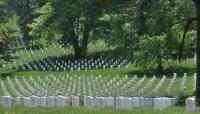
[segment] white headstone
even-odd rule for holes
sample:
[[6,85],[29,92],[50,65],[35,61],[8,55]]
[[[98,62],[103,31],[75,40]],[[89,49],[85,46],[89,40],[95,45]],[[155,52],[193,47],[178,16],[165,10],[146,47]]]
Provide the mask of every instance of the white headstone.
[[33,97],[30,97],[30,101],[31,107],[38,107],[39,105],[39,99],[40,101],[39,97],[35,96],[31,96]]
[[86,96],[84,99],[84,106],[88,108],[95,106],[94,105],[93,97],[89,96]]
[[153,98],[144,98],[144,106],[153,106]]
[[72,98],[72,107],[79,107],[80,103],[79,98],[80,97],[74,96]]
[[55,105],[55,97],[51,96],[48,96],[47,99],[47,106],[50,107],[54,107]]
[[124,98],[124,108],[127,109],[132,109],[132,98]]
[[25,107],[30,107],[31,106],[30,102],[30,98],[26,97],[23,97],[23,103]]
[[186,102],[186,111],[194,112],[196,109],[196,101],[195,97],[189,97],[191,98],[187,98],[185,104]]
[[124,98],[122,97],[116,97],[116,104],[115,105],[117,109],[124,109]]
[[48,106],[47,105],[47,98],[45,97],[40,97],[40,101],[39,106],[44,107]]
[[132,100],[132,106],[135,107],[139,107],[140,106],[139,102],[139,98],[137,97],[133,97]]
[[6,107],[11,107],[12,105],[12,97],[8,96],[5,96],[1,97],[1,104]]
[[144,98],[143,97],[139,97],[139,104],[140,106],[144,106]]
[[157,110],[163,110],[163,103],[162,98],[154,98],[154,109]]
[[67,97],[63,96],[63,99],[64,107],[70,106],[71,104],[71,102],[70,97]]
[[102,108],[103,107],[105,107],[105,98],[103,97],[98,97],[94,98],[94,106]]
[[106,107],[114,107],[114,98],[112,97],[106,97],[105,99]]
[[17,97],[16,100],[16,105],[23,105],[23,98],[21,97]]
[[56,101],[56,107],[64,107],[63,96],[59,96],[55,97]]

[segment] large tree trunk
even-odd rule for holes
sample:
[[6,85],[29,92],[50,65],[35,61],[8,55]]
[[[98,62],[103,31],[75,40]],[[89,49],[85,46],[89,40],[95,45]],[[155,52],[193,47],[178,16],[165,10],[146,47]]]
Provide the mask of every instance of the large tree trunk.
[[197,72],[196,70],[197,74],[197,78],[196,89],[196,94],[195,92],[198,101],[200,101],[200,0],[194,0],[195,2],[196,7],[197,11],[197,19],[198,17],[197,22],[197,50],[196,48],[197,52],[196,50],[197,56]]
[[82,46],[82,51],[81,56],[85,58],[87,55],[88,42],[89,38],[89,30],[87,29],[85,29],[83,37]]
[[64,36],[62,37],[69,39],[69,40],[72,44],[74,49],[74,59],[78,59],[81,58],[81,52],[82,52],[81,48],[79,44],[78,38],[75,33],[75,31],[73,27],[74,26],[69,26],[68,24],[68,28],[66,28],[64,32]]
[[145,29],[147,29],[145,24],[147,19],[145,15],[146,9],[148,9],[149,6],[147,5],[152,1],[150,0],[142,0],[140,5],[139,8],[139,19],[138,23],[139,21],[138,25],[139,23],[138,34],[139,36],[144,35],[147,30]]
[[77,40],[74,40],[73,46],[74,48],[74,58],[76,59],[80,59],[81,57],[81,53],[82,51],[79,45]]
[[78,59],[81,58],[81,53],[82,51],[78,41],[78,38],[75,34],[75,32],[71,32],[73,33],[70,33],[70,37],[72,41],[74,50],[74,59]]
[[141,34],[142,36],[145,31],[146,33],[145,26],[146,28],[145,24],[146,20],[144,12],[145,12],[145,6],[146,6],[148,1],[145,0],[144,2],[143,0],[140,6],[139,19],[140,20],[139,23],[140,25],[138,31],[139,37]]
[[162,59],[163,58],[158,58],[157,65],[157,70],[160,74],[161,73],[163,72]]

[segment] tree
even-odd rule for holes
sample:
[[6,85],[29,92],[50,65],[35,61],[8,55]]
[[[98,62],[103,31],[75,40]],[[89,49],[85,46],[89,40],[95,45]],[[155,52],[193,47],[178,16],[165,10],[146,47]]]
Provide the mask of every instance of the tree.
[[[185,29],[185,31],[183,37],[182,44],[180,48],[180,50],[181,52],[182,50],[185,38],[185,36],[187,32],[187,30],[189,26],[193,21],[197,21],[197,28],[196,26],[197,30],[196,45],[196,49],[197,61],[196,59],[197,63],[196,61],[197,65],[196,72],[197,73],[196,86],[195,96],[196,96],[198,103],[200,100],[200,0],[193,0],[194,3],[196,8],[196,17],[188,18],[187,21],[187,25]],[[180,51],[180,55],[181,56],[182,56],[181,53]]]
[[136,55],[136,63],[137,63],[139,67],[146,68],[150,69],[153,65],[154,66],[156,67],[158,72],[162,72],[163,71],[162,60],[168,58],[167,56],[168,54],[167,55],[166,43],[166,39],[167,39],[166,35],[162,34],[164,35],[154,36],[149,36],[145,35],[140,37],[139,48],[138,53]]
[[113,12],[119,4],[124,3],[124,1],[120,0],[115,1],[89,0],[85,1],[79,0],[60,0],[58,1],[49,1],[43,6],[38,10],[35,11],[37,12],[39,16],[38,17],[34,19],[33,23],[29,24],[30,28],[31,28],[30,35],[34,37],[39,37],[42,35],[39,33],[45,33],[46,30],[52,30],[57,34],[62,34],[62,38],[64,41],[68,41],[73,46],[74,50],[74,56],[76,59],[81,57],[85,57],[87,55],[87,51],[88,43],[94,34],[97,29],[106,27],[106,22],[100,18],[107,12]]
[[6,28],[0,25],[0,65],[6,61],[4,60],[7,60],[9,48],[8,45],[9,42],[8,37],[8,32]]
[[9,45],[10,41],[9,36],[9,32],[5,25],[5,24],[8,20],[12,12],[10,9],[9,4],[8,6],[8,1],[6,0],[2,0],[0,3],[0,15],[1,13],[0,18],[0,65],[4,63],[6,59],[7,60],[8,60],[9,52]]
[[196,82],[197,86],[196,84],[196,90],[195,94],[198,102],[200,101],[200,0],[193,0],[195,4],[197,12],[197,41],[196,39],[197,46],[196,50],[197,56],[197,72],[196,70],[197,74],[197,84]]
[[23,38],[22,38],[26,45],[27,46],[29,46],[31,42],[33,46],[33,40],[34,38],[30,35],[29,34],[30,30],[31,30],[29,26],[27,25],[31,23],[32,23],[33,19],[38,15],[34,13],[34,10],[38,8],[39,7],[43,6],[47,1],[48,0],[10,0],[9,2],[12,7],[15,11],[18,17],[18,23],[21,29],[23,34]]

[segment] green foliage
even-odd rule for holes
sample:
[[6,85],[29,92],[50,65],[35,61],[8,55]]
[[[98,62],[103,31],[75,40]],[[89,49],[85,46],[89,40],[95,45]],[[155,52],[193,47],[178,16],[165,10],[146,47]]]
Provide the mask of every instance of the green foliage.
[[6,26],[6,22],[8,22],[10,17],[11,17],[12,11],[11,12],[10,7],[7,0],[1,0],[0,3],[0,67],[4,62],[5,64],[5,60],[8,60],[9,53],[10,49],[9,51],[9,45],[11,42],[9,38],[9,32],[7,27]]
[[38,16],[40,17],[34,19],[32,23],[28,24],[29,27],[32,28],[30,32],[29,33],[32,37],[36,38],[45,37],[43,38],[49,37],[49,33],[53,32],[49,27],[45,27],[49,24],[53,17],[53,9],[50,3],[47,3],[39,9],[36,9],[35,12],[36,13],[41,16]]
[[[4,15],[0,17],[3,20],[8,19],[8,14],[12,13],[14,8],[15,14],[11,16],[16,16],[17,22],[23,34],[21,37],[19,32],[14,32],[10,35],[14,37],[17,36],[17,38],[22,37],[26,44],[41,42],[43,40],[51,42],[58,40],[65,42],[70,43],[74,49],[74,52],[79,58],[87,55],[88,44],[93,43],[98,46],[98,39],[105,41],[109,48],[112,47],[123,51],[119,54],[127,56],[132,56],[136,53],[144,53],[139,50],[147,45],[141,44],[144,36],[152,37],[152,38],[160,36],[162,33],[166,37],[165,42],[166,51],[161,56],[166,55],[164,56],[176,58],[179,52],[179,48],[186,23],[185,21],[187,18],[194,17],[196,12],[195,10],[195,6],[192,0],[142,0],[108,0],[104,1],[100,0],[10,0],[1,0],[0,5],[0,13]],[[194,51],[195,44],[194,41],[195,37],[194,34],[196,34],[194,24],[189,28],[189,32],[186,39],[184,49],[184,56],[189,55]],[[10,32],[11,27],[7,30]],[[152,52],[158,50],[152,50]],[[151,62],[151,59],[147,60]],[[6,10],[1,10],[6,8]]]
[[33,37],[38,38],[44,37],[49,38],[49,33],[51,33],[51,36],[55,36],[58,34],[62,34],[63,36],[61,37],[63,41],[66,41],[70,43],[74,47],[75,55],[81,53],[81,56],[86,56],[86,55],[88,44],[93,39],[99,37],[97,38],[102,38],[102,35],[98,34],[99,29],[105,31],[108,27],[108,23],[103,19],[102,18],[104,14],[108,13],[115,12],[115,10],[118,6],[119,5],[123,3],[121,0],[113,1],[90,0],[85,1],[79,0],[67,0],[69,1],[64,0],[60,0],[58,1],[49,1],[41,7],[37,9],[35,9],[35,13],[39,16],[36,17],[32,23],[28,24],[31,29],[32,30],[28,33]]
[[7,55],[8,49],[8,42],[9,44],[8,36],[8,32],[6,28],[2,26],[0,26],[0,65],[4,63],[5,61],[4,60]]
[[5,44],[8,36],[8,32],[5,27],[0,26],[0,44]]
[[0,3],[0,23],[5,23],[11,14],[12,12],[10,9],[9,5],[8,4],[8,0],[1,0]]
[[[19,25],[21,30],[23,34],[23,37],[22,38],[26,45],[27,46],[31,45],[29,44],[32,43],[33,43],[33,37],[29,35],[30,29],[28,25],[28,24],[32,23],[33,19],[38,16],[37,15],[34,11],[36,10],[34,9],[36,9],[44,4],[47,0],[14,0],[10,1],[10,6],[12,6],[12,8],[15,12],[18,17],[18,25]],[[31,40],[32,42],[30,42]]]
[[140,37],[139,48],[139,50],[137,54],[136,55],[136,63],[137,63],[139,67],[147,68],[151,68],[152,66],[156,67],[160,64],[162,64],[163,59],[167,59],[168,57],[168,50],[166,46],[166,38],[167,38],[165,34],[161,34],[163,35],[155,36],[151,36],[145,35]]

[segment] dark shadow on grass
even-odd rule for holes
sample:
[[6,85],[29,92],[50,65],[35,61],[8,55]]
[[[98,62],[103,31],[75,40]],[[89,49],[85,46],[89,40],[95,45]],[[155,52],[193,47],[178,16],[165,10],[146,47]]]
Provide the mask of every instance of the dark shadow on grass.
[[[132,60],[132,59],[128,57],[124,58],[124,57],[120,55],[119,57],[119,54],[121,50],[117,50],[118,49],[114,50],[109,50],[101,52],[96,52],[91,54],[84,58],[76,59],[79,63],[80,62],[85,59],[98,58],[102,57],[104,60],[113,59],[117,59],[121,57],[123,57],[123,59],[130,60],[128,61]],[[44,63],[41,61],[46,60],[50,60],[54,63],[57,62],[62,63],[63,61],[67,62],[69,59],[71,62],[75,62],[75,60],[73,56],[73,54],[67,54],[69,55],[65,55],[58,57],[54,56],[50,56],[46,58],[39,60],[35,61],[31,61],[26,64],[23,64],[23,66],[28,67],[27,64],[31,65],[32,69],[33,67],[33,63],[39,65],[40,63]],[[19,71],[31,71],[27,69],[26,70],[22,70],[22,66],[18,66],[20,67]],[[41,68],[39,69],[33,69],[33,71],[44,71]],[[50,70],[53,72],[57,71],[56,72],[58,71],[55,69]],[[70,69],[66,69],[66,71],[70,71]],[[99,68],[99,70],[101,70],[104,68]],[[94,68],[90,69],[92,70],[96,69]],[[50,71],[48,68],[47,72],[48,71]]]
[[9,76],[10,77],[14,77],[14,75],[15,77],[14,72],[10,72],[8,73],[1,73],[0,75],[1,79],[5,79]]
[[177,68],[171,67],[164,69],[163,72],[160,72],[154,69],[142,70],[137,70],[128,72],[128,75],[135,75],[133,74],[142,75],[147,75],[147,77],[150,76],[150,77],[154,75],[159,76],[163,77],[162,76],[164,75],[168,77],[173,77],[173,74],[176,73],[177,73],[177,77],[182,77],[184,73],[191,74],[192,74],[196,71],[195,70],[194,68],[184,67],[179,67]]
[[177,104],[175,105],[177,106],[181,106],[185,107],[185,100],[190,97],[191,97],[193,96],[186,95],[182,97],[181,98]]

